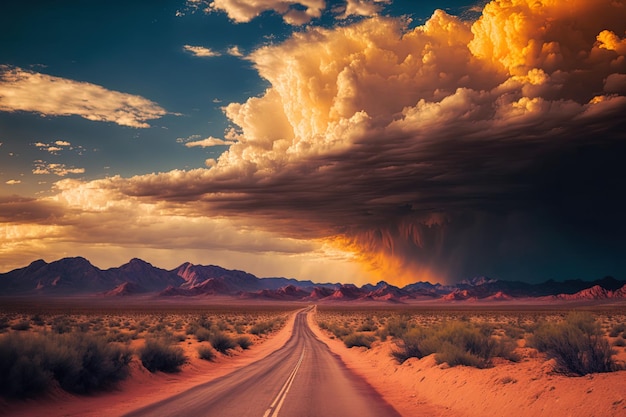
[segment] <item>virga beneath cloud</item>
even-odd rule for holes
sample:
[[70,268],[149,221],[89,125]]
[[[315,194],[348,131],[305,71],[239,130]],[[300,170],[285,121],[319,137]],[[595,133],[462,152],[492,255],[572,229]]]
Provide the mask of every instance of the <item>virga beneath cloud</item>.
[[[355,24],[329,29],[310,27],[280,44],[261,47],[247,56],[270,86],[263,95],[223,107],[233,126],[225,138],[233,145],[207,168],[64,184],[113,191],[118,199],[160,206],[160,210],[192,219],[219,215],[239,219],[285,237],[327,243],[355,255],[370,272],[369,279],[382,277],[397,284],[423,279],[442,282],[484,273],[503,278],[546,278],[567,264],[567,271],[598,274],[604,268],[626,271],[611,255],[624,249],[622,212],[626,204],[618,193],[617,163],[626,153],[623,115],[626,108],[626,5],[612,0],[560,1],[511,0],[489,2],[476,22],[465,22],[438,10],[424,25],[409,30],[404,19],[374,17]],[[234,2],[215,2],[216,7],[234,6]],[[214,138],[197,146],[218,144]]]

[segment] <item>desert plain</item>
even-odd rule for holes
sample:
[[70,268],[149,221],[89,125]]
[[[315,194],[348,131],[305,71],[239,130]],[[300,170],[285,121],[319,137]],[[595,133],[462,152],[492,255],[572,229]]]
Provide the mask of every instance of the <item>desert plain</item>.
[[[493,302],[489,303],[434,305],[397,305],[377,302],[350,305],[329,303],[319,304],[224,300],[169,301],[156,303],[140,299],[123,303],[82,298],[33,303],[22,300],[4,303],[0,315],[2,364],[0,416],[122,416],[238,371],[280,350],[292,337],[296,315],[305,310],[307,324],[354,378],[365,382],[402,416],[626,416],[626,312],[622,304],[562,303],[523,305]],[[89,364],[83,351],[83,365],[96,377],[103,373],[102,381],[64,374],[43,363],[63,360],[44,357],[63,353],[44,353],[46,345],[83,337],[93,339],[105,358],[112,348],[117,361],[115,369]],[[555,334],[560,343],[591,370],[567,369],[556,351],[545,346]],[[593,364],[575,339],[581,337],[608,356],[592,358]],[[153,352],[161,349],[171,354],[160,358]],[[298,401],[296,391],[284,401]],[[584,329],[583,333],[571,334],[574,328]],[[301,372],[292,379],[306,378]],[[597,371],[603,364],[610,368]],[[290,416],[284,411],[275,415]]]

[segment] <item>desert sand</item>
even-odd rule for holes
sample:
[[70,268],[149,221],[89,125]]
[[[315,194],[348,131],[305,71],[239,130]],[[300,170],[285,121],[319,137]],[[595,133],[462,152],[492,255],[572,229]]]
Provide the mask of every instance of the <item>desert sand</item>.
[[310,315],[309,323],[316,335],[356,373],[360,375],[404,416],[443,417],[495,417],[508,416],[593,417],[626,416],[626,371],[601,374],[593,374],[582,377],[570,377],[552,372],[553,362],[529,348],[518,348],[523,358],[518,364],[502,360],[496,362],[494,367],[483,369],[464,366],[450,367],[445,364],[437,365],[433,354],[422,359],[410,358],[401,365],[389,355],[394,346],[393,341],[375,342],[370,349],[359,347],[348,348],[339,340],[331,338],[331,334],[321,330]]

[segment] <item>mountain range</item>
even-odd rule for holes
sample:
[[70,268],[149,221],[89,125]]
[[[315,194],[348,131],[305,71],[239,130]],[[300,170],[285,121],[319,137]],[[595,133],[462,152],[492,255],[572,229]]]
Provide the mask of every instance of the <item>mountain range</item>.
[[149,295],[157,297],[193,297],[218,295],[249,299],[293,301],[383,301],[397,303],[426,300],[439,300],[443,302],[474,301],[506,301],[531,298],[547,301],[626,300],[626,282],[609,277],[593,281],[571,280],[559,282],[551,280],[538,284],[490,279],[486,277],[478,277],[452,285],[433,284],[429,282],[417,282],[401,288],[381,281],[376,284],[367,284],[360,287],[352,284],[328,283],[317,283],[289,278],[259,278],[247,272],[227,269],[212,265],[195,265],[187,262],[172,270],[162,269],[136,258],[121,266],[103,270],[96,267],[83,257],[61,259],[50,263],[38,260],[23,268],[0,274],[0,296],[28,296],[32,295],[55,296],[82,295],[120,296]]

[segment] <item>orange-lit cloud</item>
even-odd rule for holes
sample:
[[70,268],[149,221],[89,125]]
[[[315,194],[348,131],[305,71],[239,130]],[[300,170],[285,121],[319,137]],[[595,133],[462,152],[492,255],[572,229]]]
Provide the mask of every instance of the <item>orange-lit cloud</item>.
[[[618,169],[625,150],[626,6],[612,0],[577,0],[565,3],[554,0],[505,0],[488,3],[477,22],[467,22],[437,10],[424,25],[409,30],[405,20],[377,17],[334,29],[311,27],[278,44],[262,47],[246,56],[270,85],[263,95],[223,107],[232,125],[223,138],[197,141],[197,146],[231,143],[228,151],[208,163],[210,169],[178,170],[126,178],[113,177],[92,182],[63,182],[55,203],[76,213],[91,212],[92,198],[70,204],[70,199],[100,192],[108,214],[132,212],[139,206],[166,219],[175,216],[183,230],[212,230],[214,218],[259,230],[259,247],[279,237],[298,243],[294,253],[336,256],[354,271],[354,262],[361,262],[365,280],[385,279],[398,285],[418,280],[449,281],[483,273],[505,278],[537,278],[532,274],[566,264],[581,271],[594,271],[589,260],[601,250],[608,254],[625,246],[618,232],[625,227],[611,219],[623,210],[625,201],[613,198]],[[286,13],[291,2],[248,2],[249,10],[237,2],[215,2],[214,8],[237,14],[242,21],[280,4],[279,13]],[[154,236],[172,229],[150,223]],[[108,240],[113,232],[97,229]],[[313,241],[314,249],[299,245]],[[317,11],[318,2],[305,4]],[[235,232],[229,226],[222,237]]]
[[[272,11],[281,15],[286,23],[293,25],[301,25],[307,23],[313,18],[317,18],[321,16],[322,10],[326,7],[325,0],[214,0],[208,4],[207,11],[221,11],[227,13],[228,17],[234,21],[240,23],[248,22],[262,13],[268,11]],[[303,8],[292,7],[297,5]]]
[[149,128],[148,120],[155,119],[165,116],[168,112],[152,101],[139,96],[108,90],[103,87],[89,83],[76,81],[25,70],[17,67],[0,66],[0,111],[11,112],[23,111],[38,113],[42,115],[61,116],[76,115],[92,121],[112,122],[119,125],[140,128]]
[[183,48],[185,51],[190,53],[198,57],[213,57],[220,56],[221,54],[209,48],[204,47],[200,46],[184,45]]

